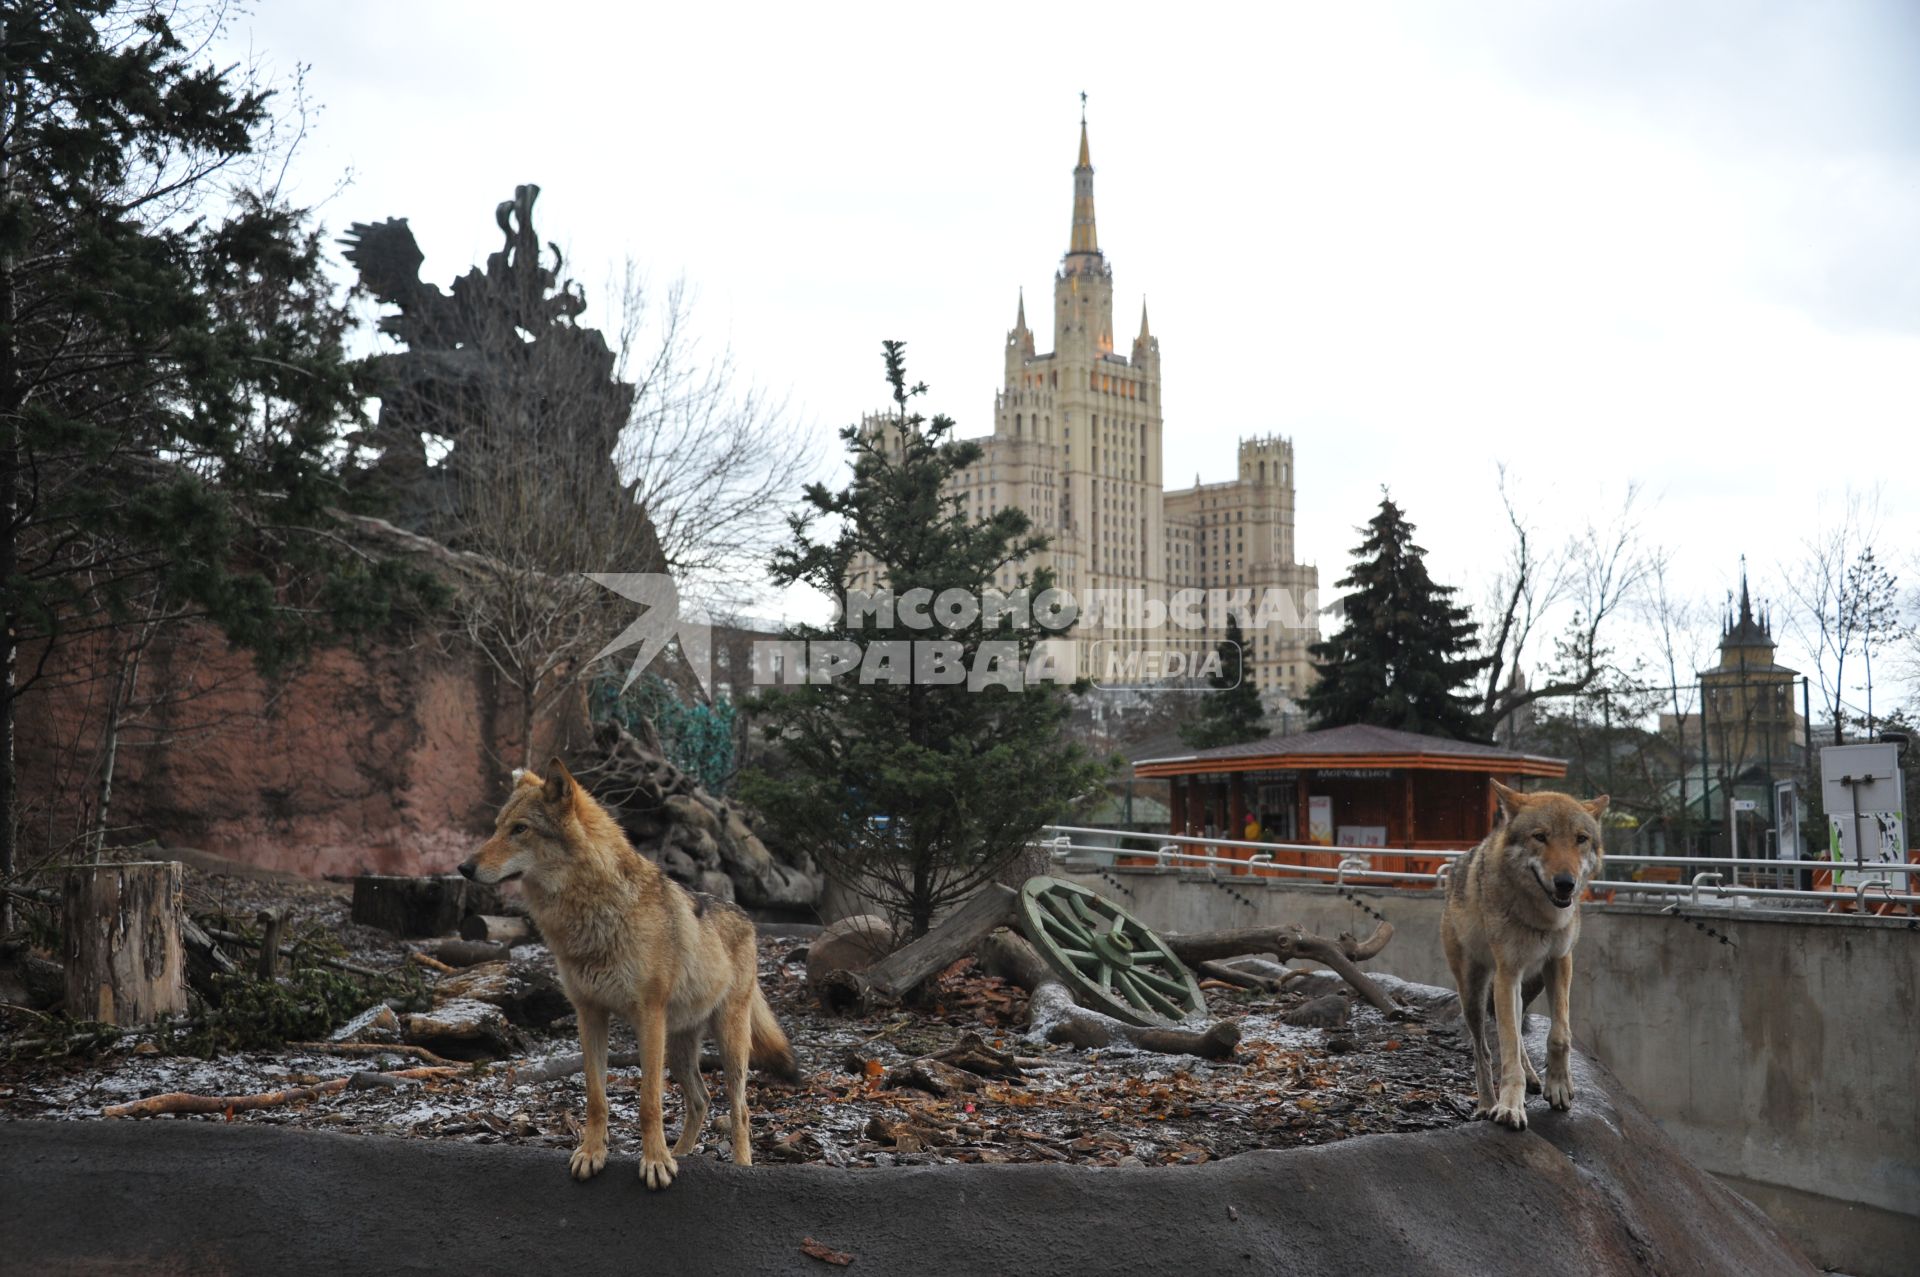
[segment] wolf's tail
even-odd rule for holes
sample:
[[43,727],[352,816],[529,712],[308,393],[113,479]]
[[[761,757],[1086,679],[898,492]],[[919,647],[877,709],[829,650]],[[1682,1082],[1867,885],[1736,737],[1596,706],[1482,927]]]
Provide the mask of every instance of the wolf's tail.
[[750,1064],[768,1074],[788,1082],[798,1081],[800,1075],[791,1046],[756,980],[750,1003]]

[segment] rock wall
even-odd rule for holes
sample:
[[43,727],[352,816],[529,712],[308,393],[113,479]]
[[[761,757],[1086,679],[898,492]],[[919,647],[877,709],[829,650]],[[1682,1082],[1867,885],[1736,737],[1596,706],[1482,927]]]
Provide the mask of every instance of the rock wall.
[[[281,680],[264,680],[247,654],[230,648],[216,631],[203,628],[148,653],[141,666],[135,713],[117,749],[110,822],[116,842],[152,838],[165,846],[194,847],[254,865],[308,875],[445,872],[470,853],[474,838],[488,827],[518,753],[493,736],[496,696],[480,661],[435,650],[433,643],[323,649]],[[71,643],[60,652],[62,662],[22,702],[19,728],[20,792],[29,817],[28,848],[57,845],[83,825],[84,814],[96,801],[109,668],[99,652]],[[164,688],[164,699],[147,700],[148,688]]]

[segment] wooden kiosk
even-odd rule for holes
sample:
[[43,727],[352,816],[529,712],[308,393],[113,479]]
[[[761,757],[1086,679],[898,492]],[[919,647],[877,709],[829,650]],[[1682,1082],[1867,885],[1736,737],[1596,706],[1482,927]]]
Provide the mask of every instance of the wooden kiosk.
[[[1135,762],[1136,777],[1166,779],[1170,788],[1170,834],[1242,839],[1251,815],[1261,829],[1257,841],[1409,852],[1371,857],[1375,868],[1431,873],[1440,861],[1418,852],[1466,850],[1490,830],[1496,812],[1491,780],[1517,785],[1525,778],[1560,779],[1567,774],[1565,761],[1479,744],[1357,724]],[[1336,868],[1341,852],[1275,852],[1275,862]],[[1221,848],[1217,854],[1243,860],[1256,853],[1246,849]]]

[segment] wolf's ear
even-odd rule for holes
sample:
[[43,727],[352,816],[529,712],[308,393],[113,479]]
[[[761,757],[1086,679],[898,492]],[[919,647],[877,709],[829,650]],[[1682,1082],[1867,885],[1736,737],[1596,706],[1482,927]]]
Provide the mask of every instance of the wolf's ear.
[[1494,779],[1490,780],[1501,814],[1510,819],[1524,802],[1524,795]]
[[558,804],[569,799],[575,782],[558,756],[551,758],[545,773],[544,798],[550,804]]
[[1589,814],[1597,818],[1608,809],[1610,802],[1610,796],[1604,794],[1581,804]]

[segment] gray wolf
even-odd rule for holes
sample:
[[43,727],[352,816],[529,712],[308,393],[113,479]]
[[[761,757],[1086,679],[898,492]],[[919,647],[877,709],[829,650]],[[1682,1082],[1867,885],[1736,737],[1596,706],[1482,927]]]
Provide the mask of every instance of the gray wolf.
[[[1490,835],[1453,866],[1448,883],[1441,935],[1473,1048],[1478,1105],[1475,1114],[1517,1131],[1526,1129],[1525,1097],[1530,1085],[1541,1089],[1554,1110],[1569,1109],[1574,1095],[1568,1064],[1571,1037],[1568,1001],[1580,920],[1578,900],[1600,868],[1604,856],[1599,818],[1610,802],[1606,795],[1584,802],[1557,792],[1522,793],[1493,781],[1501,817]],[[1524,1005],[1545,984],[1550,1010],[1547,1077],[1542,1085],[1520,1039]],[[1490,1002],[1499,1032],[1497,1091],[1487,1033]]]
[[[584,1181],[602,1170],[607,1160],[606,1064],[609,1017],[618,1014],[633,1023],[640,1046],[641,1179],[649,1189],[665,1189],[679,1170],[675,1157],[693,1151],[710,1108],[698,1061],[704,1036],[715,1039],[726,1078],[734,1163],[752,1164],[746,1095],[748,1063],[790,1079],[796,1074],[791,1048],[758,986],[754,923],[737,907],[686,891],[633,849],[611,814],[581,788],[556,757],[543,777],[523,771],[497,817],[494,832],[459,872],[480,883],[522,880],[530,913],[555,958],[563,988],[577,1012],[587,1091],[587,1126],[569,1165],[573,1176]],[[662,1126],[662,1079],[669,1065],[684,1094],[683,1130],[671,1153]]]

